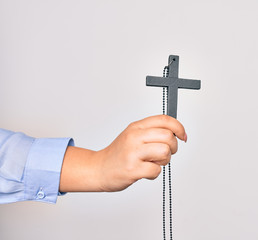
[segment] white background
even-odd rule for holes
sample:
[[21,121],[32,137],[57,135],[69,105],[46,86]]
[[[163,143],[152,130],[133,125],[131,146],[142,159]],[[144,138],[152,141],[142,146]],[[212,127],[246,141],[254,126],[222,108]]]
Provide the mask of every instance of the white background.
[[[257,129],[258,115],[257,98],[258,64],[257,1],[223,0],[212,1],[204,0],[194,1],[106,0],[84,1],[18,1],[0,0],[0,127],[16,131],[21,131],[33,137],[73,137],[77,146],[97,150],[104,148],[131,122],[148,116],[162,113],[162,88],[145,87],[145,75],[160,76],[170,54],[180,55],[179,77],[203,80],[201,91],[179,90],[178,118],[185,126],[189,139],[186,144],[180,142],[178,153],[172,157],[173,177],[173,227],[175,240],[258,240],[258,194]],[[124,191],[116,193],[71,193],[59,198],[56,205],[33,202],[24,202],[0,206],[0,240],[62,239],[121,240],[144,239],[153,240],[162,239],[162,175],[156,181],[141,180]]]

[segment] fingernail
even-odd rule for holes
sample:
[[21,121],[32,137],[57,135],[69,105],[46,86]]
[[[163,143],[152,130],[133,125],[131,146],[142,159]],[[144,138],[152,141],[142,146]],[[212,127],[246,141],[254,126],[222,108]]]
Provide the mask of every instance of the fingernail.
[[187,142],[187,134],[185,132],[184,141]]

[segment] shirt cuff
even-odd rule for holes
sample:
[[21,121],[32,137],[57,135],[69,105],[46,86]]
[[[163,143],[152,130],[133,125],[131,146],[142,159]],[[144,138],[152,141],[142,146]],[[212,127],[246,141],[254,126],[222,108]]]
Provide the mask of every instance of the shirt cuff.
[[24,199],[51,203],[56,203],[58,195],[62,195],[66,193],[60,193],[59,190],[60,176],[63,160],[67,147],[68,146],[74,146],[74,142],[72,138],[37,138],[33,143],[30,150],[28,157],[27,162],[24,173],[24,183],[25,187],[24,192]]

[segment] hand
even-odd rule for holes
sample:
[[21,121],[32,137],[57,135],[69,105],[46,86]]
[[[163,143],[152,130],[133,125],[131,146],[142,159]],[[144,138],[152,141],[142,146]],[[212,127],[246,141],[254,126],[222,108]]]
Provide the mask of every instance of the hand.
[[141,178],[154,179],[161,173],[161,165],[165,165],[170,162],[171,155],[177,152],[178,145],[176,136],[182,140],[187,141],[187,136],[183,126],[178,120],[166,115],[159,115],[146,118],[132,123],[107,147],[99,151],[93,151],[76,147],[68,147],[64,159],[61,173],[60,184],[60,192],[77,191],[82,191],[86,192],[99,191],[109,192],[114,191],[120,191],[126,188]]
[[177,120],[169,116],[163,115],[149,117],[144,119],[130,124],[108,147],[98,152],[101,160],[101,165],[100,169],[101,175],[101,187],[102,191],[119,191],[126,188],[141,178],[153,179],[157,178],[161,171],[161,165],[165,165],[169,163],[172,154],[177,153],[178,145],[176,136],[180,139],[186,141],[187,137],[183,125]]

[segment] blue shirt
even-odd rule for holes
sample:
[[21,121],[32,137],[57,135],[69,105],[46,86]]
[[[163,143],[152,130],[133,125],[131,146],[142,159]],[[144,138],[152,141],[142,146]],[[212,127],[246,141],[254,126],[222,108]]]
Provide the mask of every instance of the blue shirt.
[[72,138],[34,138],[26,135],[20,132],[14,132],[0,128],[0,203],[7,203],[30,200],[53,203],[56,203],[58,195],[63,194],[59,192],[60,175],[63,159],[67,146],[74,146],[74,142]]

